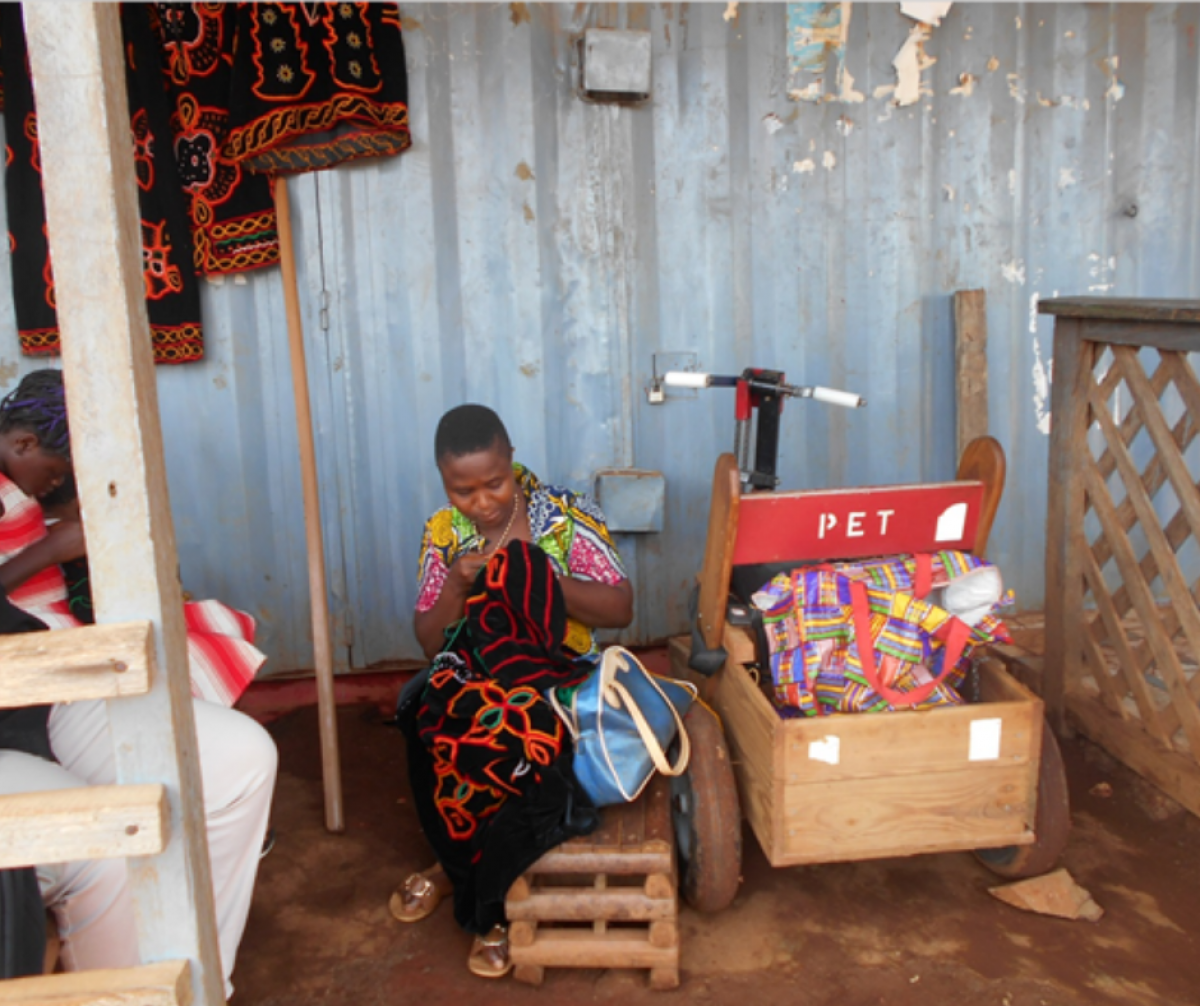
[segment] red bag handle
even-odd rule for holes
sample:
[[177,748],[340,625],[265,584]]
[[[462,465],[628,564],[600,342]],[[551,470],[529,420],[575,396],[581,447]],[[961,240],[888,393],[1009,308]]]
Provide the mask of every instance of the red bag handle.
[[928,553],[917,553],[913,556],[915,561],[914,592],[915,597],[923,600],[932,592],[932,556]]
[[946,635],[942,670],[934,679],[908,692],[902,692],[883,684],[878,675],[870,632],[870,609],[866,586],[862,581],[851,579],[850,586],[854,630],[864,676],[873,690],[893,706],[912,706],[929,697],[941,681],[960,660],[971,628],[957,616],[951,616],[936,635]]

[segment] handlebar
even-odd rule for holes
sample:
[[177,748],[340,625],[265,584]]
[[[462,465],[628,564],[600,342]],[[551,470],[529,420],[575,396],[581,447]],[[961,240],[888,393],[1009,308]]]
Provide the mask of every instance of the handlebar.
[[714,387],[733,387],[742,381],[753,389],[792,397],[809,398],[828,404],[849,408],[858,408],[866,405],[866,399],[854,393],[820,386],[798,386],[734,376],[717,375],[687,371],[668,371],[663,376],[663,382],[668,386],[695,389]]

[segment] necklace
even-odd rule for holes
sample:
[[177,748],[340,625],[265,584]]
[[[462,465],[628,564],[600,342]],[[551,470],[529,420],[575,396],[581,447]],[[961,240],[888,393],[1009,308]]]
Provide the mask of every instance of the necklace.
[[514,494],[512,511],[503,532],[496,545],[488,555],[489,558],[494,555],[506,544],[520,507],[520,491],[519,488]]

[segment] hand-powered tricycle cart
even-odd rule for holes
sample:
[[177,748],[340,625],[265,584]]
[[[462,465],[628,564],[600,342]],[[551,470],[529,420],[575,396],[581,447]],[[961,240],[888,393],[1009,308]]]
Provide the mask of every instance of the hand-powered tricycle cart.
[[[1032,876],[1050,869],[1065,846],[1070,822],[1066,779],[1057,743],[1043,721],[1043,701],[1010,676],[997,659],[980,659],[965,691],[966,704],[949,708],[783,718],[761,683],[771,673],[749,624],[747,598],[777,571],[816,562],[951,549],[982,555],[1003,489],[1006,459],[996,440],[982,437],[966,446],[955,482],[806,492],[773,492],[780,399],[787,395],[860,405],[846,393],[788,386],[778,372],[747,371],[739,378],[682,379],[693,386],[737,384],[739,455],[721,454],[715,466],[708,530],[692,637],[671,642],[672,673],[697,683],[702,697],[718,712],[731,753],[741,808],[770,863],[776,867],[971,849],[990,868],[1004,877]],[[705,822],[704,807],[729,802],[722,790],[709,791],[712,769],[704,765],[706,746],[693,742],[693,766],[675,810],[685,895],[709,909],[724,907],[736,891],[740,860],[727,835]],[[750,467],[747,422],[759,409],[756,463]]]

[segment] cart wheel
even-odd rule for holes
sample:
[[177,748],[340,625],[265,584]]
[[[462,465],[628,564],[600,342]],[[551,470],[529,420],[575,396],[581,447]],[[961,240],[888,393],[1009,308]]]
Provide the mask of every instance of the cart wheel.
[[1043,737],[1038,779],[1037,805],[1035,815],[1035,843],[1028,845],[975,850],[976,857],[993,872],[1002,877],[1016,879],[1038,876],[1049,871],[1058,860],[1067,843],[1071,825],[1069,798],[1065,769],[1057,739],[1047,724],[1043,721]]
[[715,714],[700,702],[695,702],[683,720],[692,745],[688,770],[671,780],[674,829],[681,862],[681,891],[688,904],[702,912],[716,912],[728,906],[736,896],[741,872],[741,815],[732,763],[720,723]]

